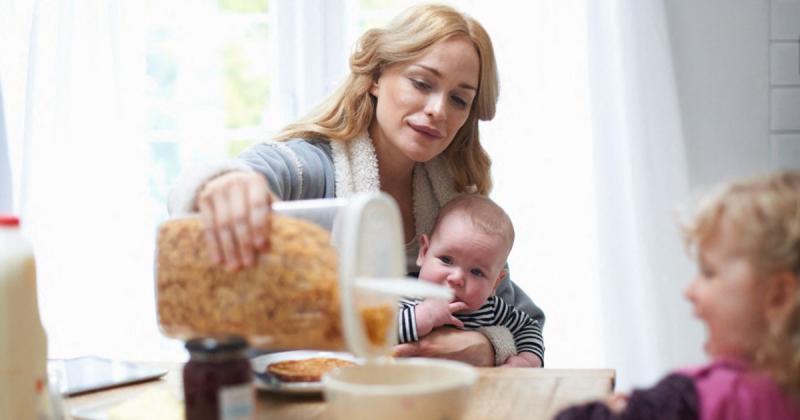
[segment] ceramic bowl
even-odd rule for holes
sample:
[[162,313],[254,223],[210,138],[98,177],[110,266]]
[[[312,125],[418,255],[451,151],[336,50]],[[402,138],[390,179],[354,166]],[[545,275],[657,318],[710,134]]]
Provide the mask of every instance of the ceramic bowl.
[[472,389],[478,378],[477,370],[467,364],[447,360],[414,358],[396,360],[392,362],[369,362],[363,365],[338,369],[325,375],[322,380],[324,394],[329,411],[333,413],[334,417],[343,420],[378,419],[427,420],[456,419],[460,418],[466,406]]

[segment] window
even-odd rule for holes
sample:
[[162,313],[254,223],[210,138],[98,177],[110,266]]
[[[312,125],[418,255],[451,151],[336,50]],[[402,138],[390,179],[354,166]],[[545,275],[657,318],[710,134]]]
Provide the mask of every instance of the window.
[[151,2],[148,12],[146,55],[146,108],[148,140],[151,155],[150,188],[154,198],[166,208],[168,189],[180,172],[193,163],[206,160],[233,157],[253,143],[264,139],[275,130],[279,122],[271,107],[271,87],[274,76],[275,39],[272,6],[269,0],[220,0],[203,2],[173,0]]

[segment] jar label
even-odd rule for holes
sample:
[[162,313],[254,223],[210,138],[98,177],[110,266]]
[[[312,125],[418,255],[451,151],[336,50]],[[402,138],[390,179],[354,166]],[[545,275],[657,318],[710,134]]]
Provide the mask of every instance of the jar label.
[[219,408],[219,420],[250,420],[254,418],[255,410],[255,393],[250,383],[240,385],[221,387],[218,394]]

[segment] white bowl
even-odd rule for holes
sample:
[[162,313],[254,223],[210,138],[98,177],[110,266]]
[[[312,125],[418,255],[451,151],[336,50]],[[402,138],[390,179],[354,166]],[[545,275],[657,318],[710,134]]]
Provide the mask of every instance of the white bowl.
[[337,369],[322,377],[323,390],[329,411],[338,419],[356,420],[365,419],[399,420],[454,419],[460,418],[467,403],[472,389],[478,378],[476,370],[467,364],[447,360],[414,358],[397,360],[393,362],[373,362],[362,365]]

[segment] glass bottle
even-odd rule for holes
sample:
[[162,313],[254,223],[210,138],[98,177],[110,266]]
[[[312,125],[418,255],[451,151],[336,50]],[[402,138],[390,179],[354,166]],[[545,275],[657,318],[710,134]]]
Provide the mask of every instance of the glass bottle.
[[252,385],[252,372],[250,363],[246,356],[247,343],[243,338],[234,336],[226,337],[209,337],[192,339],[185,344],[186,348],[190,353],[190,359],[183,368],[183,381],[185,412],[186,420],[230,420],[253,419],[255,414],[255,391]]

